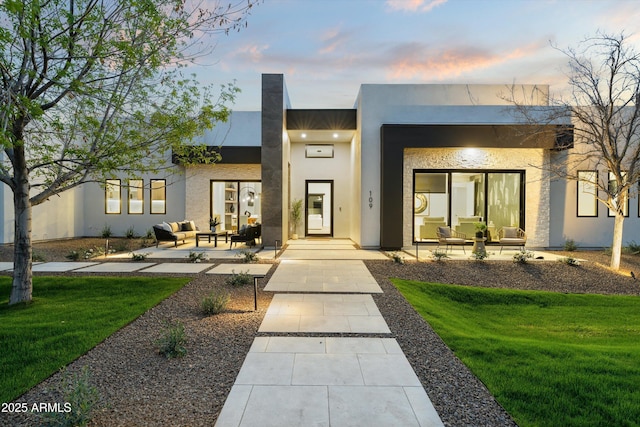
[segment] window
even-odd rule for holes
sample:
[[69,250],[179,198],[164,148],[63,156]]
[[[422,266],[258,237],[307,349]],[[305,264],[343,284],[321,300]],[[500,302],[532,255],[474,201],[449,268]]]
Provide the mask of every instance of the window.
[[[628,189],[624,194],[617,194],[617,193],[617,188],[618,184],[613,173],[609,171],[609,194],[616,194],[618,196],[613,198],[613,204],[617,207],[619,202],[618,198],[622,195],[623,203],[622,209],[625,217],[629,216],[628,205],[628,200],[629,196]],[[608,217],[614,217],[616,213],[615,210],[608,209]],[[626,173],[623,171],[623,180],[626,176]]]
[[415,241],[436,239],[437,227],[447,226],[471,238],[475,232],[476,223],[486,223],[488,230],[488,237],[490,241],[497,236],[497,232],[501,227],[508,226],[524,227],[524,171],[414,171],[414,237]]
[[166,214],[166,181],[163,179],[151,179],[150,182],[151,203],[150,210],[150,214]]
[[128,186],[128,214],[143,214],[144,199],[143,184],[143,180],[139,179],[130,179]]
[[105,187],[105,210],[106,214],[121,214],[121,187],[119,179],[107,179]]
[[244,225],[253,224],[261,222],[261,182],[239,181],[210,181],[210,214],[211,218],[217,220],[220,229],[225,230],[236,230]]
[[598,175],[597,171],[578,171],[577,194],[577,217],[597,217],[598,215],[597,185]]

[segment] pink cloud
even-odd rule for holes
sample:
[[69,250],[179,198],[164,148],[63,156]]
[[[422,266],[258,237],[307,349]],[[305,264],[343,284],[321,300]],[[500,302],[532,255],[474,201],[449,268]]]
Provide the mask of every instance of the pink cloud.
[[442,50],[432,50],[427,46],[416,43],[411,43],[396,49],[395,57],[387,69],[387,77],[393,79],[441,79],[455,77],[474,71],[487,68],[528,56],[539,51],[542,43],[535,43],[530,45],[514,48],[509,51],[489,51],[481,49],[468,47],[458,47]]
[[449,0],[387,0],[386,3],[389,8],[393,10],[405,11],[414,12],[428,12],[436,7],[441,5],[447,2]]
[[235,56],[249,62],[258,63],[262,61],[264,57],[264,51],[268,49],[269,45],[248,44],[240,47],[237,49],[234,55]]
[[349,39],[351,34],[349,32],[345,32],[338,28],[331,28],[324,33],[320,38],[322,46],[318,52],[320,54],[329,54],[334,52],[347,43]]

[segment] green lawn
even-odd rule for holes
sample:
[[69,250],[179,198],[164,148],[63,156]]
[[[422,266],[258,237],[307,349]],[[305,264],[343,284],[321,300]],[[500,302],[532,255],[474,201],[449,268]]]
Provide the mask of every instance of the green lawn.
[[34,277],[33,304],[9,307],[8,300],[11,284],[11,277],[0,277],[0,392],[0,402],[9,402],[89,350],[109,336],[181,288],[189,281],[185,278],[99,277]]
[[393,283],[465,364],[484,382],[495,397],[521,426],[637,426],[640,422],[640,297],[565,294],[542,292],[489,289],[417,282],[394,279]]

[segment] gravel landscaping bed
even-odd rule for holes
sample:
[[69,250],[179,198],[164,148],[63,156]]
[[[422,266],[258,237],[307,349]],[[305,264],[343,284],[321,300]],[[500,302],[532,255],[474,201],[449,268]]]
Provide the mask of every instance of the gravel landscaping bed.
[[[101,401],[90,426],[211,426],[215,422],[262,320],[273,294],[259,291],[259,311],[253,312],[253,285],[236,288],[225,285],[226,276],[201,274],[189,276],[194,279],[181,290],[131,323],[70,365],[69,371],[78,372],[85,366],[89,367],[93,383],[100,393]],[[392,285],[388,278],[396,277],[407,279],[468,285],[570,292],[640,295],[640,283],[627,276],[615,274],[597,264],[608,260],[601,253],[570,253],[576,258],[591,258],[590,262],[574,267],[556,262],[534,262],[524,265],[502,262],[451,261],[398,264],[391,261],[364,261],[385,293],[373,296],[382,314],[420,379],[445,424],[452,426],[511,426],[516,425],[476,377],[472,375]],[[160,334],[166,322],[177,320],[184,323],[188,340],[186,357],[168,360],[157,353],[153,342]],[[199,301],[213,289],[225,289],[232,295],[228,313],[206,317],[198,312]],[[61,401],[55,390],[60,380],[60,374],[56,374],[19,398],[18,402],[36,403]],[[34,419],[0,413],[0,425],[34,425]],[[625,256],[623,269],[640,271],[636,257]],[[261,289],[274,271],[273,267],[266,279],[261,280]]]

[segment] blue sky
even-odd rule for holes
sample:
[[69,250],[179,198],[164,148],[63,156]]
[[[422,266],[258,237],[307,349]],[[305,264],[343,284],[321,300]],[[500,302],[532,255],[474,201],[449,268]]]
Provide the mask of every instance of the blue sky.
[[549,84],[556,93],[566,88],[566,58],[551,45],[563,48],[575,46],[586,37],[595,35],[597,31],[612,33],[625,32],[640,51],[640,3],[636,0],[492,0],[266,0],[253,9],[246,29],[216,38],[216,47],[210,55],[199,59],[199,66],[193,68],[202,83],[221,84],[235,80],[242,91],[233,107],[237,110],[260,110],[261,73],[284,73],[292,108],[352,108],[361,83],[484,83],[495,84],[526,83]]

